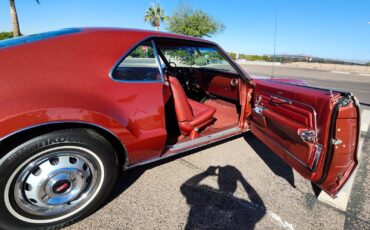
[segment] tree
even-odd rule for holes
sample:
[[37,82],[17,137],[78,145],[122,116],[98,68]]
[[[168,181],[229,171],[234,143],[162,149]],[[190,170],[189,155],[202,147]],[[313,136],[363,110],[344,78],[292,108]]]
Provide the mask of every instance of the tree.
[[[17,37],[21,35],[19,23],[18,17],[15,4],[15,0],[9,0],[10,2],[10,12],[12,21],[13,35],[15,37]],[[39,5],[39,0],[37,0],[36,1]]]
[[164,11],[160,6],[158,2],[157,5],[151,4],[151,5],[147,10],[145,14],[144,19],[145,22],[149,22],[152,26],[156,28],[157,32],[159,29],[160,25],[164,20],[165,22],[166,17],[164,13]]
[[0,32],[0,40],[9,39],[7,38],[12,38],[13,37],[13,33],[11,32]]
[[168,17],[168,25],[167,29],[172,32],[181,34],[188,35],[195,37],[210,37],[215,34],[222,31],[226,27],[222,23],[218,22],[211,16],[204,12],[200,10],[193,10],[188,4],[181,3],[172,15],[172,16]]

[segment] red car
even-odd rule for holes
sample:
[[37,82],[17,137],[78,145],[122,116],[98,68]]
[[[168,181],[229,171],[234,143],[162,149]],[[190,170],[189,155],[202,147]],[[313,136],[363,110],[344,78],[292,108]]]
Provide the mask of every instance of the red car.
[[83,28],[79,29],[68,29],[7,40],[0,42],[0,95],[2,99],[0,114],[0,228],[27,228],[62,227],[80,219],[97,209],[109,193],[119,172],[169,157],[237,135],[250,131],[303,176],[333,196],[340,190],[357,165],[356,153],[359,136],[359,104],[351,93],[312,87],[290,81],[271,79],[253,79],[240,67],[215,43],[201,39],[166,33],[126,29]]

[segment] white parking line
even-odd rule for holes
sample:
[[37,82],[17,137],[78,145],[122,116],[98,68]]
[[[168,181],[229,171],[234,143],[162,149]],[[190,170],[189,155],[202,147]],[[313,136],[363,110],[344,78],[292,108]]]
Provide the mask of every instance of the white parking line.
[[275,213],[271,211],[268,210],[267,212],[269,216],[277,222],[280,226],[281,227],[284,229],[294,230],[294,229],[293,225],[289,223],[286,221],[285,221],[279,216]]
[[[348,204],[348,203],[354,182],[358,169],[358,165],[357,167],[345,185],[337,195],[336,198],[333,198],[328,195],[324,192],[321,192],[318,198],[321,201],[339,209],[346,211]],[[357,156],[359,163],[361,159],[362,147],[364,142],[364,138],[368,130],[370,123],[370,110],[363,110],[362,114],[361,115],[361,125],[360,129],[361,133],[360,139],[358,145],[358,151]]]
[[369,126],[370,125],[365,125],[370,123],[370,110],[363,110],[361,117],[361,124],[364,124],[362,125],[361,126],[361,132],[365,133],[366,134],[368,130]]
[[358,74],[361,76],[370,76],[370,74]]
[[336,71],[331,71],[332,73],[343,74],[350,74],[350,72]]

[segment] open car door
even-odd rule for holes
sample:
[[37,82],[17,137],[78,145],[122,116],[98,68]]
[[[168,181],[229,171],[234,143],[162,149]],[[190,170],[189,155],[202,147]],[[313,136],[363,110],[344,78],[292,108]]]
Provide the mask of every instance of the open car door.
[[359,122],[360,118],[359,105],[355,98],[351,93],[335,91],[288,83],[272,79],[270,80],[254,80],[254,105],[250,122],[250,130],[256,136],[291,166],[303,176],[316,184],[330,195],[335,196],[345,183],[357,165],[357,149],[360,126]]

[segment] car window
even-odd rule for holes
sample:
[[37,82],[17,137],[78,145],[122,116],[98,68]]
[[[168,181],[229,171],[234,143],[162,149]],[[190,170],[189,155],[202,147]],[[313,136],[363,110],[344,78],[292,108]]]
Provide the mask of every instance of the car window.
[[112,75],[113,79],[125,81],[161,81],[162,79],[161,74],[159,70],[159,66],[157,56],[155,50],[151,41],[146,41],[135,48],[130,52],[128,54],[115,69]]
[[172,62],[176,64],[176,66],[181,67],[205,68],[224,72],[238,73],[235,69],[221,54],[216,48],[212,47],[192,45],[186,45],[178,44],[174,45],[161,43],[158,46],[161,51],[164,55],[168,62]]

